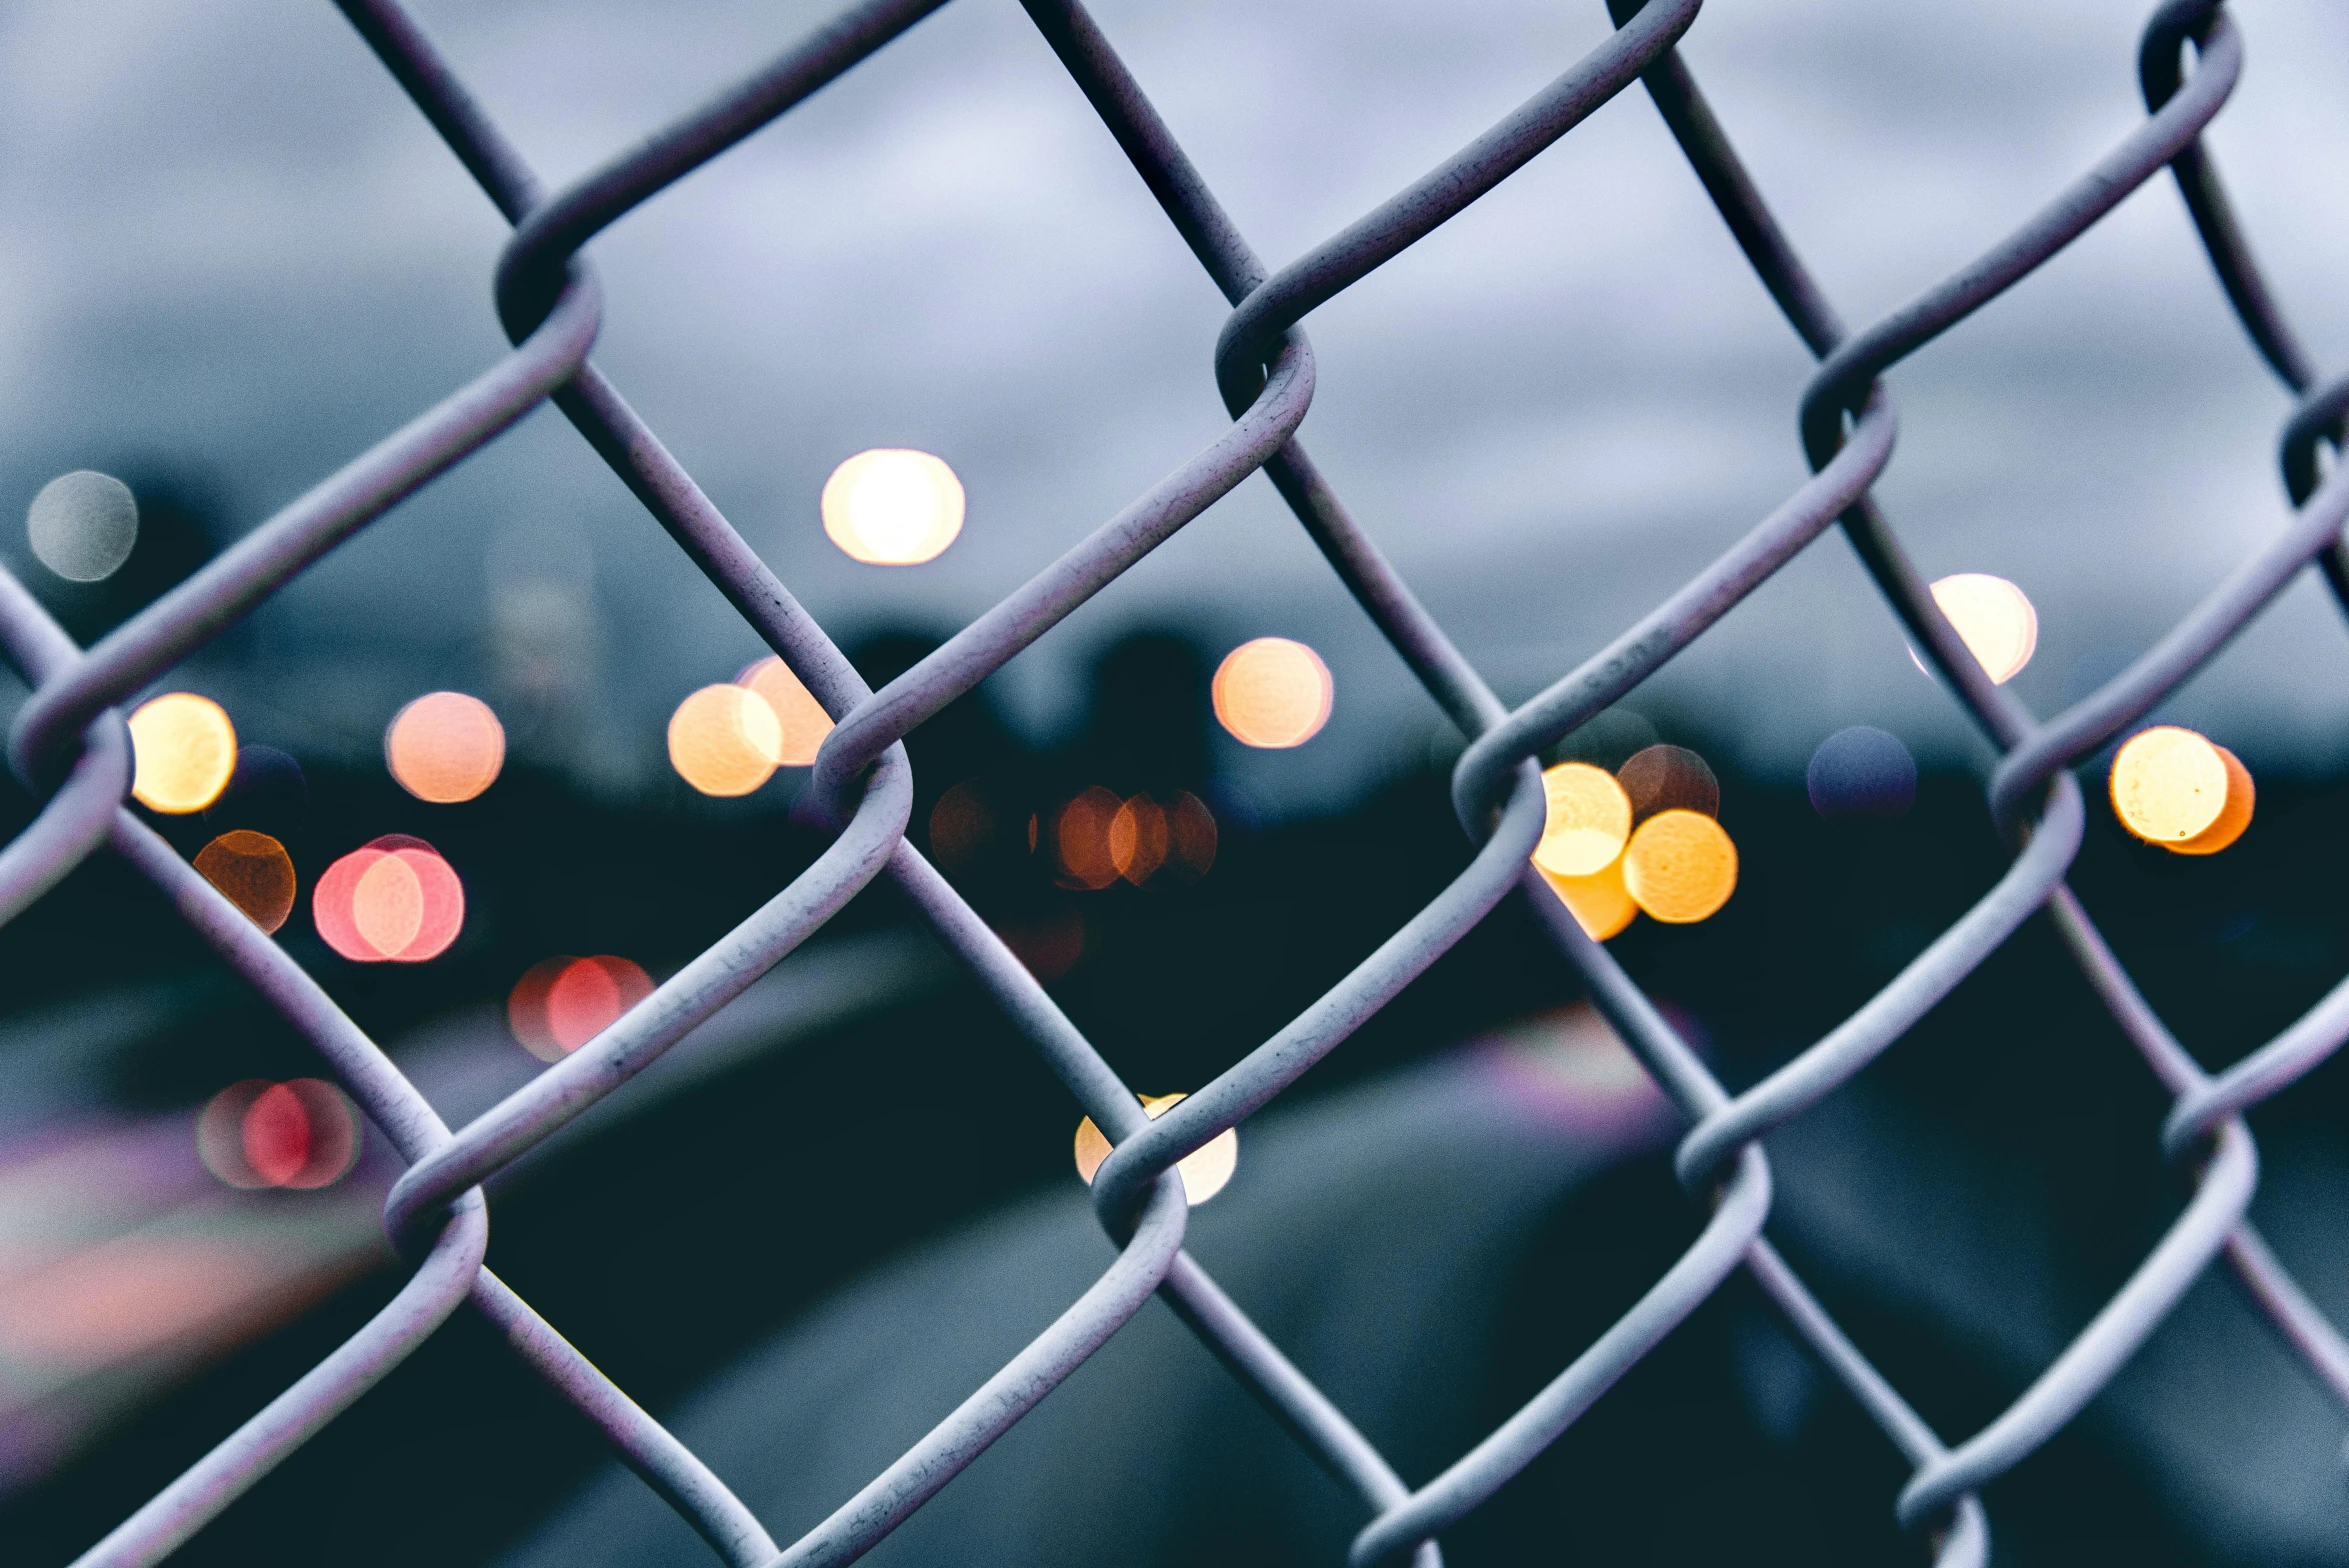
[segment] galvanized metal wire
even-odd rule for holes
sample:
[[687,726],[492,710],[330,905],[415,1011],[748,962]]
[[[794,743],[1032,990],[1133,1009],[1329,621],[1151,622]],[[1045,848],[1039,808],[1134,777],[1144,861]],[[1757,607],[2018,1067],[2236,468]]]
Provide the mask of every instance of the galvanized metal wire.
[[[2236,85],[2244,44],[2219,0],[2166,0],[2144,30],[2139,66],[2147,117],[2023,225],[1877,323],[1848,332],[1786,237],[1676,50],[1701,0],[1612,0],[1616,32],[1426,176],[1295,262],[1270,270],[1248,245],[1079,0],[1022,0],[1029,15],[1232,309],[1216,344],[1216,379],[1233,421],[1218,438],[899,678],[874,693],[588,357],[599,327],[600,288],[581,250],[614,221],[773,121],[917,23],[943,0],[867,0],[629,152],[551,195],[396,0],[336,2],[515,230],[494,275],[510,354],[316,487],[87,651],[74,646],[17,581],[0,572],[0,645],[34,689],[9,735],[10,766],[47,804],[0,856],[0,919],[15,916],[101,847],[139,868],[236,972],[300,1031],[410,1163],[388,1199],[385,1222],[413,1272],[364,1328],[83,1555],[85,1565],[157,1563],[393,1368],[469,1300],[729,1564],[840,1564],[868,1551],[1158,1295],[1364,1507],[1351,1563],[1441,1562],[1436,1538],[1517,1474],[1742,1266],[1914,1469],[1894,1509],[1948,1568],[1989,1560],[1983,1486],[2030,1458],[2106,1384],[2221,1256],[2289,1348],[2349,1408],[2349,1347],[2246,1222],[2259,1164],[2242,1112],[2289,1087],[2349,1039],[2349,979],[2268,1044],[2212,1075],[2171,1036],[2065,883],[2086,816],[2072,768],[2151,711],[2314,563],[2349,610],[2349,472],[2325,462],[2349,404],[2349,379],[2322,381],[2259,272],[2200,137]],[[315,981],[123,806],[130,760],[118,704],[542,402],[552,401],[835,718],[803,803],[835,836],[812,866],[598,1037],[462,1128],[452,1129]],[[1115,1144],[1092,1189],[1115,1261],[1043,1334],[814,1531],[780,1545],[716,1476],[482,1265],[489,1217],[479,1184],[626,1082],[885,874],[902,889]],[[1156,1121],[1042,987],[904,836],[913,784],[901,740],[1261,468],[1355,598],[1470,742],[1454,773],[1453,801],[1476,852],[1452,884],[1312,1006]],[[1642,83],[1763,284],[1820,363],[1796,410],[1812,477],[1703,571],[1578,668],[1513,710],[1498,699],[1354,521],[1295,437],[1314,393],[1310,313],[1477,201],[1633,82]],[[1709,1218],[1678,1262],[1549,1385],[1441,1473],[1412,1487],[1187,1253],[1177,1161],[1271,1102],[1519,888],[1607,1018],[1689,1120],[1676,1169]],[[1859,1010],[1762,1081],[1733,1094],[1527,865],[1545,812],[1534,757],[1628,693],[1836,523],[1917,645],[2000,754],[1987,802],[2016,855],[1998,883]],[[2166,166],[2253,346],[2300,400],[2280,439],[2291,515],[2156,645],[2092,695],[2044,721],[1988,679],[1936,605],[1869,489],[1889,463],[1898,417],[1881,375],[2052,258]],[[1759,1140],[1860,1074],[2041,908],[2174,1106],[2155,1136],[2191,1181],[2191,1197],[2126,1283],[2013,1404],[1977,1433],[1948,1443],[1880,1375],[1768,1241],[1772,1176]]]

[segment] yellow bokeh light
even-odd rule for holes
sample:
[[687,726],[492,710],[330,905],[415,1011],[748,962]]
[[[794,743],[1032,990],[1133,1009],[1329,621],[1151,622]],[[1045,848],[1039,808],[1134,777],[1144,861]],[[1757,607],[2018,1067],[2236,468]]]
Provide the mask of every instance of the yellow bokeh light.
[[2226,766],[2228,777],[2225,806],[2211,825],[2189,840],[2164,846],[2176,853],[2197,856],[2217,853],[2233,844],[2250,825],[2255,805],[2255,788],[2249,771],[2229,749],[2214,746]]
[[266,933],[274,933],[285,923],[295,903],[297,888],[296,872],[289,854],[277,839],[256,831],[237,828],[214,839],[195,856],[193,868]]
[[399,710],[385,732],[385,754],[390,773],[410,794],[429,803],[458,803],[476,798],[497,779],[505,756],[505,732],[492,710],[482,700],[459,692],[441,691],[418,697]]
[[1265,636],[1243,644],[1225,657],[1212,679],[1211,694],[1215,714],[1226,730],[1244,744],[1261,749],[1287,749],[1303,744],[1323,728],[1332,710],[1335,685],[1325,664],[1310,647],[1289,639]]
[[1573,877],[1561,876],[1537,866],[1546,883],[1590,937],[1603,942],[1624,930],[1640,912],[1625,886],[1620,856],[1597,874]]
[[965,494],[959,479],[944,461],[926,452],[902,449],[872,449],[841,462],[824,486],[819,503],[825,534],[853,559],[873,565],[910,565],[930,561],[946,549],[960,533],[965,515]]
[[737,678],[736,684],[758,694],[774,712],[779,725],[778,766],[797,767],[812,766],[823,741],[834,725],[822,706],[778,656],[769,655],[748,666]]
[[[1236,1129],[1227,1129],[1181,1161],[1175,1166],[1183,1182],[1187,1203],[1194,1207],[1204,1203],[1223,1189],[1236,1170],[1237,1148]],[[1075,1161],[1082,1179],[1089,1185],[1113,1147],[1088,1116],[1077,1129],[1074,1145]],[[1154,1120],[1187,1096],[1181,1093],[1163,1096],[1139,1096],[1147,1115]]]
[[1931,586],[1933,599],[1994,683],[2003,684],[2025,667],[2035,651],[2038,626],[2035,609],[2019,587],[2004,578],[1982,573],[1962,573],[1936,580]]
[[1632,832],[1632,802],[1619,782],[1604,769],[1582,762],[1563,762],[1543,771],[1546,802],[1545,828],[1531,859],[1544,871],[1566,877],[1594,876],[1618,858]]
[[234,769],[237,743],[233,725],[218,704],[200,696],[184,692],[161,695],[140,706],[128,720],[134,754],[133,797],[160,814],[189,814],[209,806],[227,785]]
[[706,795],[725,797],[746,795],[767,781],[778,764],[782,740],[780,722],[768,701],[743,686],[726,684],[707,686],[689,695],[674,712],[667,731],[668,752],[675,770],[692,788]]
[[[2230,771],[2231,757],[2196,732],[2173,726],[2156,726],[2131,737],[2116,753],[2110,778],[2111,801],[2124,827],[2138,838],[2177,849],[2222,825],[2230,803],[2230,773],[2242,771],[2238,761]],[[2243,771],[2241,822],[2247,826],[2250,813],[2250,780]],[[2231,834],[2200,853],[2214,852],[2240,835],[2240,825]]]
[[1739,862],[1733,841],[1714,818],[1688,809],[1671,809],[1647,819],[1632,836],[1621,861],[1625,889],[1643,912],[1662,922],[1680,924],[1701,921],[1719,910],[1734,892]]

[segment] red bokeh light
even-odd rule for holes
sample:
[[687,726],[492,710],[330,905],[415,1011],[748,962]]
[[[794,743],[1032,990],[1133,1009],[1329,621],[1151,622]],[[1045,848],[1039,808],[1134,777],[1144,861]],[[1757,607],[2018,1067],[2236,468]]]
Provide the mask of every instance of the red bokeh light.
[[209,1171],[229,1186],[248,1189],[268,1188],[315,1189],[333,1184],[349,1171],[357,1157],[361,1141],[356,1117],[348,1101],[334,1085],[315,1079],[298,1079],[281,1083],[254,1078],[233,1084],[216,1095],[201,1114],[197,1129],[198,1154]]
[[524,973],[508,997],[508,1021],[516,1040],[541,1061],[555,1062],[595,1037],[655,989],[645,969],[627,959],[606,954],[582,959],[563,955],[544,960]]
[[320,936],[341,956],[359,962],[420,962],[436,957],[451,945],[462,928],[464,908],[463,886],[445,859],[425,841],[404,835],[386,835],[332,863],[313,889],[313,917]]

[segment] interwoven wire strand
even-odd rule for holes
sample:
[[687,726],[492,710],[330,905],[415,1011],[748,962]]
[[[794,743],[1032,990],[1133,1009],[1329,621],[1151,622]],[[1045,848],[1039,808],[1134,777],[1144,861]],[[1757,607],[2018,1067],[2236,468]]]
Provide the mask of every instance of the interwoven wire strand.
[[[2158,1019],[2064,881],[2085,825],[2072,765],[2095,754],[2192,675],[2313,560],[2349,609],[2349,475],[2319,459],[2349,409],[2349,378],[2321,383],[2256,267],[2199,137],[2237,82],[2243,45],[2218,0],[2166,0],[2144,30],[2138,67],[2148,114],[2110,153],[2013,233],[1882,321],[1849,334],[1786,239],[1675,50],[1701,0],[1612,0],[1615,33],[1425,177],[1286,268],[1265,269],[1078,0],[1022,0],[1030,16],[1232,308],[1217,345],[1217,382],[1234,422],[1217,440],[876,694],[587,358],[599,327],[599,286],[578,252],[613,221],[801,103],[944,2],[870,0],[849,10],[740,84],[568,187],[550,195],[395,0],[336,2],[515,229],[495,273],[511,354],[314,488],[90,649],[77,649],[16,580],[0,571],[0,642],[33,689],[10,734],[9,764],[47,805],[0,855],[0,919],[13,918],[102,845],[140,868],[239,973],[309,1039],[411,1164],[387,1200],[386,1224],[414,1272],[372,1321],[80,1558],[92,1566],[158,1562],[398,1364],[469,1298],[729,1564],[845,1564],[875,1545],[1066,1377],[1157,1293],[1367,1510],[1350,1562],[1440,1564],[1436,1535],[1492,1496],[1743,1265],[1914,1468],[1895,1511],[1947,1568],[1987,1562],[1989,1530],[1977,1493],[2057,1433],[2114,1376],[2218,1256],[2319,1380],[2349,1407],[2349,1348],[2246,1222],[2258,1159],[2241,1114],[2314,1068],[2349,1038],[2349,980],[2224,1073],[2207,1074]],[[131,758],[118,704],[543,400],[552,400],[836,719],[804,799],[837,836],[808,870],[598,1037],[456,1132],[301,968],[123,806]],[[483,1266],[488,1217],[479,1184],[644,1068],[885,873],[906,892],[1115,1144],[1092,1189],[1117,1259],[1043,1334],[812,1532],[781,1547],[717,1477]],[[901,741],[1258,469],[1266,472],[1341,579],[1470,743],[1454,771],[1454,806],[1477,851],[1467,870],[1319,1001],[1156,1122],[1020,963],[904,837],[913,785]],[[1396,575],[1294,439],[1315,385],[1303,318],[1501,183],[1633,81],[1641,81],[1762,282],[1820,363],[1798,407],[1812,478],[1671,598],[1527,704],[1506,709]],[[1710,1216],[1694,1243],[1644,1296],[1524,1407],[1437,1476],[1411,1487],[1183,1249],[1186,1209],[1174,1163],[1273,1100],[1519,887],[1598,1006],[1690,1121],[1676,1168]],[[1527,864],[1545,815],[1535,756],[1633,689],[1836,522],[1911,635],[2000,753],[1988,804],[2017,855],[1995,886],[1862,1008],[1759,1083],[1733,1096]],[[1939,610],[1869,491],[1890,457],[1897,415],[1878,377],[2056,254],[2167,165],[2224,289],[2262,358],[2300,399],[2281,439],[2292,517],[2149,651],[2091,696],[2043,723],[1985,675]],[[1977,1434],[1947,1445],[1873,1368],[1766,1239],[1772,1176],[1758,1140],[1858,1074],[2044,906],[2102,1001],[2174,1099],[2160,1139],[2191,1176],[2191,1199],[2135,1273],[2021,1396]]]

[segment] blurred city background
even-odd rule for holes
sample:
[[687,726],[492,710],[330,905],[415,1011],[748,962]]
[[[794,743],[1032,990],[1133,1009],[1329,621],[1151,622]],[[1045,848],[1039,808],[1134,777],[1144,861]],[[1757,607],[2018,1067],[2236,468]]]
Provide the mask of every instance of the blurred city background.
[[[1221,430],[1209,354],[1226,308],[1019,10],[956,5],[594,243],[610,304],[596,359],[875,685],[900,672]],[[300,886],[279,938],[456,1122],[540,1070],[514,992],[556,956],[610,957],[611,994],[672,971],[773,895],[823,844],[789,813],[804,767],[720,799],[680,776],[671,716],[766,651],[555,412],[545,409],[304,575],[156,688],[210,698],[260,756],[203,812],[146,815],[190,858],[235,829],[281,842]],[[0,25],[0,558],[86,643],[500,352],[488,280],[505,226],[329,5],[22,0]],[[1078,1112],[1026,1045],[882,885],[648,1073],[493,1187],[492,1264],[609,1374],[710,1458],[780,1536],[818,1521],[1063,1306],[1108,1258],[1069,1158]],[[1258,477],[914,737],[914,835],[1137,1088],[1195,1089],[1326,990],[1467,862],[1445,787],[1461,743]],[[1805,475],[1792,409],[1810,368],[1641,93],[1627,93],[1473,209],[1308,320],[1321,378],[1303,435],[1351,508],[1508,702],[1570,670],[1775,506]],[[269,1101],[304,1131],[280,1170],[253,1130],[263,1088],[324,1071],[130,870],[101,855],[0,935],[0,1522],[11,1562],[64,1563],[351,1331],[397,1287],[379,1212],[397,1157],[321,1090]],[[1193,1218],[1196,1252],[1404,1471],[1423,1479],[1556,1373],[1685,1246],[1701,1219],[1670,1177],[1671,1121],[1523,909],[1509,903],[1241,1137],[1231,1185]],[[2043,715],[2093,689],[2284,520],[2274,443],[2288,405],[2230,315],[2166,179],[1893,377],[1902,440],[1878,494],[1928,578],[1995,573],[2036,607],[2036,646],[2011,688]],[[2136,1264],[2180,1201],[2155,1144],[2163,1097],[2037,922],[1857,1083],[1775,1139],[1777,1238],[1883,1370],[1950,1436],[2002,1409]],[[1839,538],[1824,538],[1635,696],[1544,757],[1613,769],[1658,743],[1701,754],[1739,857],[1735,895],[1701,924],[1636,920],[1611,947],[1740,1086],[1841,1020],[1985,891],[2007,862],[1980,801],[1987,756]],[[1787,3],[1708,10],[1682,51],[1845,319],[1869,321],[1986,247],[2136,123],[2138,5]],[[1095,13],[1260,253],[1287,260],[1451,151],[1605,35],[1604,6],[1118,4]],[[2236,752],[2259,782],[2257,821],[2224,856],[2170,856],[2122,831],[2095,769],[2076,887],[2178,1036],[2214,1067],[2273,1034],[2349,971],[2349,633],[2312,573],[2159,714]],[[1450,1560],[1911,1560],[1891,1517],[1899,1460],[1739,1282],[1453,1538]],[[464,1311],[410,1362],[183,1551],[187,1563],[696,1561],[705,1551]],[[884,1563],[1338,1561],[1353,1507],[1156,1307],[875,1556]],[[2342,1418],[2213,1278],[2082,1420],[1988,1496],[2001,1562],[2349,1563]],[[820,23],[825,6],[430,1],[413,8],[551,183],[580,173]],[[2349,142],[2349,15],[2246,7],[2246,80],[2207,137],[2288,308],[2327,365],[2349,357],[2349,186],[2312,150]],[[2335,1066],[2261,1112],[2261,1227],[2335,1320],[2349,1318],[2347,1081]],[[463,882],[462,929],[429,963],[354,962],[311,907],[328,866],[389,834],[426,841]],[[965,493],[961,534],[919,566],[860,565],[825,535],[818,497],[842,460],[874,447],[936,453]],[[434,804],[392,777],[385,727],[431,691],[478,696],[503,726],[505,766],[474,798]],[[1326,723],[1296,746],[1244,745],[1210,699],[1225,656],[1267,636],[1309,645],[1328,670]],[[137,546],[100,582],[60,577],[12,520],[70,470],[117,475],[137,498]],[[1854,725],[1895,736],[1918,770],[1912,806],[1838,810],[1813,756]],[[0,832],[37,805],[3,785]]]

